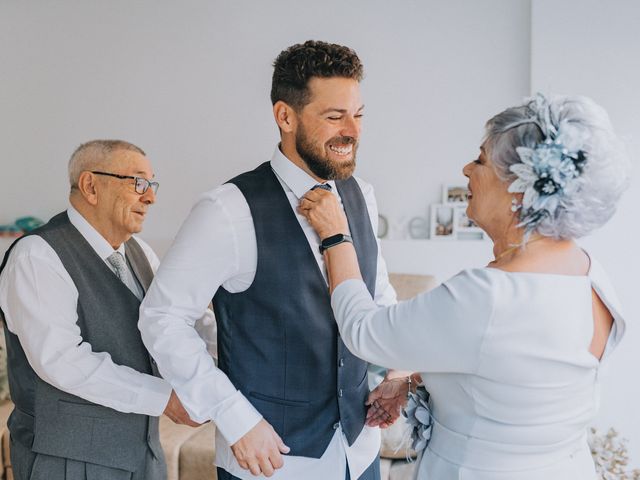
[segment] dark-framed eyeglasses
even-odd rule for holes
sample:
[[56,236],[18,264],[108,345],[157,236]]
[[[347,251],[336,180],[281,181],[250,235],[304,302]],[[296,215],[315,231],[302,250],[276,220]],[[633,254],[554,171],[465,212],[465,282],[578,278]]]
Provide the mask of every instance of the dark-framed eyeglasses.
[[135,181],[135,192],[141,195],[147,192],[150,187],[155,195],[158,190],[159,186],[159,182],[152,182],[146,179],[140,177],[132,176],[121,175],[107,172],[97,171],[91,171],[92,174],[108,176],[120,179],[131,179]]

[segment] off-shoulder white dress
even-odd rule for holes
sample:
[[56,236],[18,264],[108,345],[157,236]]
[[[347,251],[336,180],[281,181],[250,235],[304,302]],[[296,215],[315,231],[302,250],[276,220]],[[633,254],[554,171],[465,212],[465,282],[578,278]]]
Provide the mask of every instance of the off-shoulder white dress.
[[[345,281],[334,290],[332,304],[344,342],[353,353],[366,360],[386,367],[420,372],[431,399],[434,422],[431,441],[418,466],[418,479],[423,480],[580,480],[595,479],[595,471],[586,439],[586,429],[595,416],[599,403],[599,371],[624,334],[625,325],[616,296],[602,268],[593,259],[588,276],[573,276],[531,273],[512,273],[490,268],[465,270],[437,288],[408,301],[386,308],[375,306],[363,282],[355,280]],[[591,291],[593,287],[614,317],[614,324],[601,362],[589,352],[594,327]]]

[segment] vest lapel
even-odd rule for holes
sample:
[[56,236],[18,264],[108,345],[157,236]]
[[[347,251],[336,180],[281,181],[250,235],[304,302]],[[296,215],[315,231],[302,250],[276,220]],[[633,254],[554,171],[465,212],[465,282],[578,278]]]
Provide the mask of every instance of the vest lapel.
[[378,249],[375,235],[373,232],[367,208],[366,203],[355,178],[351,177],[346,180],[340,180],[335,182],[343,204],[347,218],[351,235],[353,240],[357,255],[359,265],[363,279],[372,297],[375,295],[375,286],[377,270],[377,253]]
[[132,236],[125,244],[125,252],[135,276],[142,287],[145,295],[153,279],[153,274],[148,261],[144,252],[136,240]]

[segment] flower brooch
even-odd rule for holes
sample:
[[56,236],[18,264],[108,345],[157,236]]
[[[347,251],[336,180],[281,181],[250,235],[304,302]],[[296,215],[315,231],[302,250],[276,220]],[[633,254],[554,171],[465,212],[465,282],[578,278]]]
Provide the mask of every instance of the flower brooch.
[[415,393],[410,392],[408,395],[408,404],[402,412],[411,428],[411,437],[412,443],[411,448],[417,452],[424,450],[430,441],[433,421],[429,405],[429,400],[430,396],[424,386],[418,386]]

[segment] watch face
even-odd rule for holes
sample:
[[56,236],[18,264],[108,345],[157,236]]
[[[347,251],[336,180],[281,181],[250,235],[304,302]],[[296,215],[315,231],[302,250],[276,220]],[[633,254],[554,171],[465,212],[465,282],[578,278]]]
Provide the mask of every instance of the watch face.
[[336,245],[340,244],[344,242],[348,242],[352,243],[352,240],[350,236],[345,234],[336,234],[321,241],[320,247],[319,247],[321,254],[327,249]]
[[326,247],[330,246],[336,243],[337,242],[342,241],[344,236],[343,234],[338,234],[328,237],[323,240],[322,241],[322,245]]

